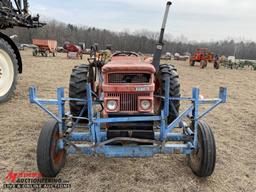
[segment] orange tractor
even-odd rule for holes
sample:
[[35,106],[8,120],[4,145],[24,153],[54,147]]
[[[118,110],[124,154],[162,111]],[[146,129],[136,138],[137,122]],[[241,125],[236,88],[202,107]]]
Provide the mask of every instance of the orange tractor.
[[213,61],[214,63],[214,67],[215,69],[219,69],[219,61],[218,56],[214,56],[214,54],[210,52],[209,52],[208,48],[197,48],[194,54],[191,56],[190,61],[190,66],[195,66],[196,61],[197,62],[200,62],[200,68],[202,68],[202,69],[206,67],[207,67],[208,62],[212,63]]

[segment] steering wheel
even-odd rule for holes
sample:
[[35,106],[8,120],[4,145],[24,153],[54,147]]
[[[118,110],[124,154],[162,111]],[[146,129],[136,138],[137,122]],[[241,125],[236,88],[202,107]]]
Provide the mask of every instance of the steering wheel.
[[120,52],[116,52],[112,55],[113,57],[118,56],[132,56],[139,57],[139,54],[138,54],[134,52],[122,51],[118,51]]

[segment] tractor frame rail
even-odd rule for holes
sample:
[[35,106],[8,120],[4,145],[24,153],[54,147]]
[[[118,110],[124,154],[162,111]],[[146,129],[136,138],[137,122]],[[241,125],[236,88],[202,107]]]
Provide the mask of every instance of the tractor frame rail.
[[[93,94],[90,84],[87,84],[87,91],[86,100],[73,98],[68,98],[64,97],[64,88],[58,88],[56,92],[58,98],[54,99],[40,99],[37,95],[37,89],[34,87],[30,87],[29,92],[29,96],[30,102],[36,104],[58,122],[60,138],[56,147],[58,150],[67,149],[68,154],[77,154],[81,153],[87,155],[103,154],[107,157],[149,157],[159,153],[166,154],[174,153],[189,154],[198,147],[198,140],[197,135],[198,125],[198,121],[219,105],[219,104],[227,102],[227,88],[220,87],[218,98],[210,99],[200,99],[200,88],[192,88],[192,97],[187,97],[173,98],[166,94],[164,97],[160,96],[164,101],[164,106],[160,115],[126,117],[100,118],[100,112],[94,112],[94,106],[97,102],[93,100],[92,96]],[[139,122],[138,121],[159,122],[159,131],[154,132],[154,140],[149,140],[125,137],[123,138],[118,137],[113,139],[107,140],[106,131],[102,130],[102,125],[106,123],[124,123]],[[80,115],[74,123],[72,120],[72,116],[69,112],[65,113],[65,102],[69,101],[74,100],[83,102],[86,105],[88,105],[88,124],[85,125],[79,124],[80,119],[85,119],[82,117],[83,111],[81,111]],[[191,101],[191,104],[182,112],[178,116],[171,124],[166,124],[169,113],[169,103],[175,100],[186,101]],[[112,141],[133,141],[139,143],[149,143],[149,145],[127,145],[123,146],[111,145]],[[47,108],[48,105],[57,105],[58,113],[56,114]],[[209,108],[199,112],[200,105],[209,105]],[[184,118],[188,118],[192,121],[191,125],[187,125],[183,120]],[[183,133],[178,133],[174,132],[174,128],[183,128]],[[171,141],[180,141],[180,144],[167,143]],[[166,90],[169,90],[169,82],[165,82]],[[83,140],[86,144],[80,144]],[[81,130],[76,131],[77,127]],[[79,142],[79,144],[75,144],[74,142]]]

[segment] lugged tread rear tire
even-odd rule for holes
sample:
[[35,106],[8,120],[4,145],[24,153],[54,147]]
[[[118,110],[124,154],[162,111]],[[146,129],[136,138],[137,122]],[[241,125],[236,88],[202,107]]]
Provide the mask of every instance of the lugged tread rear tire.
[[191,60],[190,61],[190,66],[195,66],[195,61]]
[[37,147],[37,165],[40,172],[44,177],[55,177],[60,171],[63,167],[65,163],[66,159],[66,153],[65,149],[62,150],[57,152],[55,151],[59,135],[58,132],[59,128],[58,126],[58,122],[55,120],[50,120],[44,125],[39,137]]
[[[162,97],[163,96],[165,95],[165,91],[164,88],[165,78],[169,78],[170,80],[170,87],[169,96],[172,97],[180,97],[180,85],[179,76],[176,68],[172,65],[162,64],[161,66],[160,64],[159,74],[160,72],[159,76],[161,81],[160,85],[162,90],[161,93]],[[174,105],[176,112],[174,111],[170,101],[169,112],[168,123],[170,123],[177,118],[177,114],[175,113],[179,113],[180,103],[180,101],[172,101]]]
[[218,61],[215,61],[214,64],[214,69],[219,69],[220,65]]
[[192,152],[193,153],[189,155],[189,165],[193,172],[193,173],[199,177],[207,177],[211,175],[214,171],[216,159],[216,148],[214,136],[212,131],[210,127],[207,123],[203,121],[199,121],[198,126],[198,149]]
[[[2,65],[6,65],[3,67],[8,68],[8,69],[7,73],[13,73],[11,74],[6,74],[6,70],[2,69],[1,65],[0,63],[0,82],[2,81],[1,79],[1,75],[7,82],[3,82],[3,85],[0,86],[0,103],[6,102],[11,99],[12,96],[14,91],[16,88],[17,81],[18,67],[18,61],[15,54],[13,49],[12,48],[5,40],[1,39],[0,40],[0,52],[3,58],[3,59],[7,61],[7,63],[2,63]],[[12,79],[8,80],[6,78],[10,77],[10,75],[12,76],[13,75]],[[8,61],[9,59],[9,63]],[[9,86],[8,85],[9,82]]]
[[[85,64],[81,64],[81,65],[75,67],[72,71],[72,73],[70,77],[69,90],[69,97],[72,98],[86,99],[86,85],[89,81],[89,66]],[[79,116],[79,115],[85,104],[81,102],[75,101],[70,101],[70,110],[72,115],[75,116]],[[87,106],[85,106],[85,109],[83,115],[82,113],[82,117],[87,117],[88,112],[87,110]]]

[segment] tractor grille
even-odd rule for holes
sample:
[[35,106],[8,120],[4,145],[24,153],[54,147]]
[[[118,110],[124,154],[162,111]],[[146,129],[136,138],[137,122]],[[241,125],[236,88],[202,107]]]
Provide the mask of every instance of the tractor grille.
[[151,75],[150,74],[142,73],[112,73],[108,75],[108,83],[117,84],[124,83],[128,84],[137,83],[150,83],[150,79]]
[[120,111],[138,111],[138,97],[141,96],[150,96],[150,93],[119,93],[108,93],[108,97],[119,97],[120,99]]

